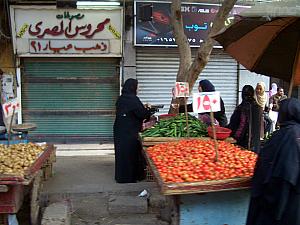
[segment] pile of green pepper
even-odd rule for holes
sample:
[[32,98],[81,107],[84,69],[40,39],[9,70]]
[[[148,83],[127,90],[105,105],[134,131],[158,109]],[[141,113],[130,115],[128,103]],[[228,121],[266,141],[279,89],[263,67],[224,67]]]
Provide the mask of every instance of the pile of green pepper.
[[[161,120],[156,124],[152,127],[144,131],[141,135],[143,137],[187,137],[187,132],[186,117],[184,113],[182,113],[172,118],[164,120]],[[207,131],[207,125],[202,122],[193,116],[188,114],[189,137],[201,137],[208,136]]]

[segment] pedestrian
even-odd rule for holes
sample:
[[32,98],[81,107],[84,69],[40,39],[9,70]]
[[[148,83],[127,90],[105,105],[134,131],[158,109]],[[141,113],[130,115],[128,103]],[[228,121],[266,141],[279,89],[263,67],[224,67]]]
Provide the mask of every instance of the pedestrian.
[[142,147],[137,134],[141,131],[143,121],[150,118],[151,112],[149,107],[145,107],[137,96],[138,84],[138,80],[130,78],[124,84],[121,95],[116,102],[116,118],[113,126],[115,154],[115,180],[119,183],[133,183],[143,179],[145,174],[143,162]]
[[265,133],[269,133],[271,128],[272,122],[268,115],[268,114],[266,111],[268,98],[266,93],[265,90],[265,83],[263,82],[258,82],[255,89],[255,98],[260,108],[260,111],[259,111],[261,119],[260,132],[260,139],[263,140],[265,136]]
[[269,98],[275,94],[277,93],[277,88],[278,88],[276,83],[272,83],[271,86],[271,88],[269,92]]
[[284,91],[282,87],[278,87],[277,89],[277,93],[271,96],[269,100],[269,104],[270,110],[269,115],[272,121],[272,131],[273,133],[276,129],[276,125],[278,116],[280,102],[288,97],[284,94]]
[[282,100],[280,108],[278,120],[280,128],[278,131],[274,132],[270,139],[265,144],[258,157],[252,181],[251,196],[246,225],[300,225],[300,145],[299,141],[300,135],[300,100],[293,98]]
[[[3,93],[2,91],[1,95],[0,106],[1,107],[0,112],[0,134],[2,130],[4,134],[6,132],[6,128],[4,115],[3,112],[2,103],[6,102],[5,101],[5,99],[3,95],[2,97]],[[3,77],[2,77],[4,73],[2,69],[0,69],[0,81],[1,81]]]
[[[221,126],[221,127],[225,127],[227,124],[228,123],[225,111],[225,108],[224,103],[221,97],[220,98],[220,106],[221,110],[217,112],[214,112],[213,114],[217,124]],[[209,80],[205,79],[199,82],[198,91],[201,92],[212,92],[216,91],[214,86]],[[209,125],[211,124],[210,117],[209,113],[199,113],[198,116],[198,118],[204,122]],[[193,110],[192,103],[187,105],[188,112],[193,112]],[[184,112],[184,106],[180,106],[179,111],[180,112]]]
[[235,109],[230,119],[230,124],[229,122],[228,128],[232,130],[231,136],[236,140],[238,145],[253,151],[255,152],[259,152],[260,146],[260,124],[261,118],[259,113],[260,111],[260,107],[257,103],[254,97],[254,88],[250,85],[245,85],[242,90],[242,102]]

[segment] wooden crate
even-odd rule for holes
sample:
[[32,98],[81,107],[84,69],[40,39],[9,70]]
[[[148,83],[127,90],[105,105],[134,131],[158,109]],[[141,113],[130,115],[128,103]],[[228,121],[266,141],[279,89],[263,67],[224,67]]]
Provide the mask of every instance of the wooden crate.
[[[183,140],[211,140],[211,138],[209,137],[193,137],[189,138],[185,137],[141,137],[140,135],[141,144],[142,142],[143,147],[147,147],[159,144],[165,143],[178,141]],[[223,141],[231,143],[236,143],[236,139],[235,141],[234,139],[230,137],[223,140]]]
[[146,182],[153,182],[154,180],[154,176],[152,172],[150,167],[147,165],[146,170],[145,168],[146,172],[146,180],[145,178]]
[[49,179],[49,178],[53,176],[53,164],[48,164],[47,166],[43,167],[43,180],[45,181]]
[[55,149],[44,164],[42,168],[43,174],[43,180],[45,181],[49,179],[49,178],[53,176],[53,163],[56,162],[56,149]]
[[147,151],[147,147],[143,147],[143,153],[145,157],[150,171],[152,172],[154,180],[157,182],[163,195],[180,195],[185,194],[204,193],[215,192],[226,191],[246,189],[250,188],[251,182],[252,177],[233,178],[222,180],[214,180],[200,181],[190,182],[172,183],[168,183],[164,182],[159,173],[154,163],[150,157]]

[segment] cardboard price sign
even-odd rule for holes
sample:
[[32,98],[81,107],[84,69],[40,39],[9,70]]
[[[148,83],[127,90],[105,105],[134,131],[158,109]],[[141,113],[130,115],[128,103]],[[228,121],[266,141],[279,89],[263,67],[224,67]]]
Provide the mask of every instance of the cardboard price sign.
[[177,82],[175,83],[174,94],[173,92],[175,98],[176,97],[188,97],[189,95],[189,86],[188,82]]
[[20,103],[18,99],[19,98],[14,98],[16,99],[13,99],[7,102],[2,105],[3,112],[5,117],[8,117],[13,115],[13,110],[15,113],[20,112]]
[[210,112],[216,112],[221,110],[220,103],[220,93],[218,92],[201,92],[199,93],[194,93],[193,96],[193,111],[197,113]]

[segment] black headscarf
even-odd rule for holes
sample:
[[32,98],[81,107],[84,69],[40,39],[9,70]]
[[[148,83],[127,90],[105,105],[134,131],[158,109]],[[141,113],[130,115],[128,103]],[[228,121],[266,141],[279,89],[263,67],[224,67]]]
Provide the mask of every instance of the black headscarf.
[[254,88],[250,85],[245,85],[242,90],[242,101],[246,101],[247,102],[255,100],[254,97]]
[[144,107],[139,99],[136,94],[137,94],[137,90],[138,82],[136,79],[130,78],[126,80],[124,84],[121,92],[122,92],[121,96],[118,99],[116,103],[117,112],[117,116],[119,114],[129,113],[128,112],[140,107],[144,108]]
[[213,92],[215,91],[215,87],[214,86],[209,80],[205,79],[203,81],[202,79],[199,83],[199,87],[200,86],[203,92]]
[[[214,116],[217,121],[218,121],[220,126],[225,127],[227,124],[227,120],[225,112],[225,108],[224,103],[221,97],[220,98],[220,104],[221,110],[217,112],[214,112]],[[200,86],[203,92],[213,92],[215,91],[215,87],[214,86],[209,80],[205,79],[199,82],[199,86]],[[201,113],[204,114],[209,114],[207,113]]]
[[299,124],[300,122],[300,102],[298,99],[292,98],[290,99],[286,99],[281,101],[280,103],[280,107],[278,119],[278,122],[282,128],[283,127],[292,124]]
[[269,183],[272,178],[280,178],[288,182],[296,188],[300,193],[300,185],[299,181],[300,175],[300,144],[298,138],[300,138],[300,102],[298,99],[290,98],[282,101],[280,106],[279,113],[280,130],[274,132],[270,140],[266,143],[259,156],[255,173],[253,185],[253,195],[261,195],[263,190],[263,185]]
[[136,79],[130,78],[126,80],[123,86],[122,91],[122,95],[136,95],[137,93],[138,81]]

